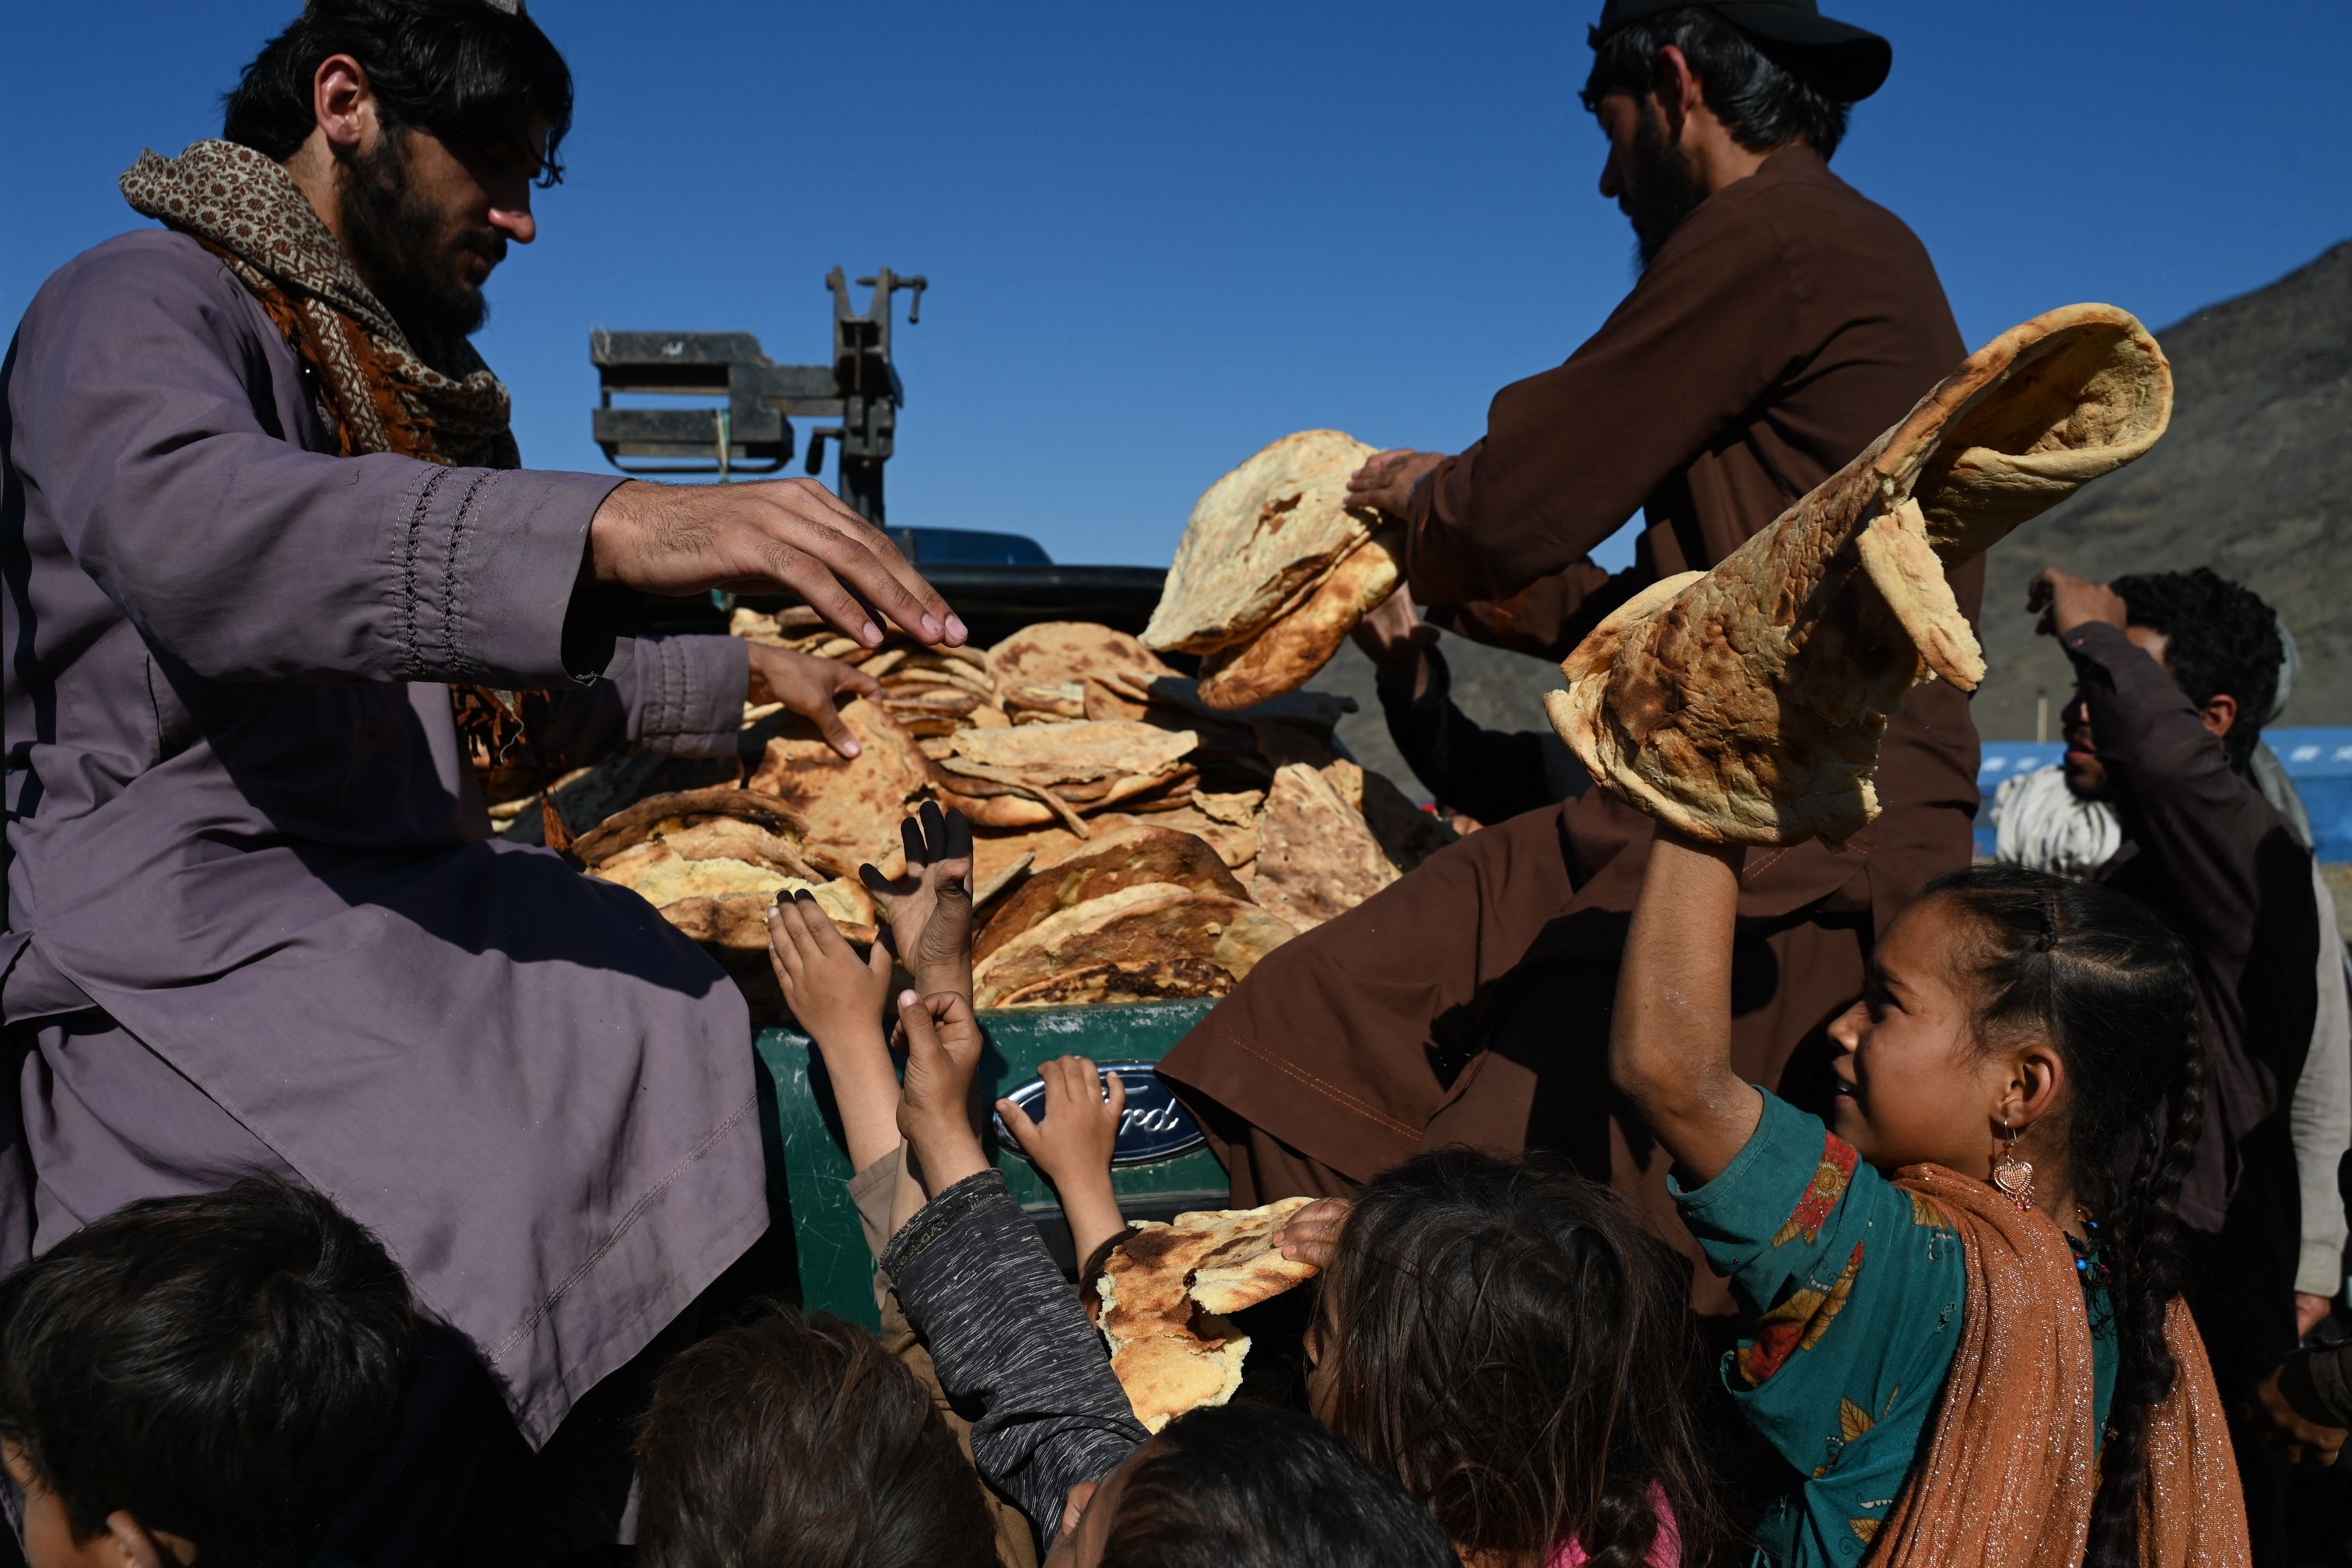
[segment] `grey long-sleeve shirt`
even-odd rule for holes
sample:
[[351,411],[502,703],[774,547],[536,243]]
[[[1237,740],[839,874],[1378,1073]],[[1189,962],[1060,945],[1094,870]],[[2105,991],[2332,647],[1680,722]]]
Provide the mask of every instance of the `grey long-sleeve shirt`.
[[972,1429],[973,1454],[982,1475],[1019,1506],[1049,1545],[1059,1531],[1068,1489],[1076,1483],[1101,1480],[1146,1438],[1095,1330],[999,1173],[992,1169],[951,1186],[908,1222],[881,1258],[910,1321],[922,1335],[950,1396],[982,1409]]
[[0,377],[0,638],[5,638],[8,933],[0,942],[0,1009],[25,1065],[0,1094],[0,1266],[126,1198],[209,1185],[240,1162],[289,1169],[375,1229],[411,1275],[422,1302],[477,1344],[530,1439],[543,1440],[576,1397],[635,1352],[766,1227],[767,1217],[745,1005],[715,965],[629,891],[581,878],[547,852],[496,841],[457,740],[446,681],[571,689],[564,726],[579,744],[629,739],[682,753],[731,750],[747,677],[744,650],[723,638],[630,641],[619,598],[578,588],[590,518],[617,480],[588,475],[446,468],[394,455],[336,457],[294,354],[247,289],[192,239],[152,229],[114,238],[61,268],[27,310]]

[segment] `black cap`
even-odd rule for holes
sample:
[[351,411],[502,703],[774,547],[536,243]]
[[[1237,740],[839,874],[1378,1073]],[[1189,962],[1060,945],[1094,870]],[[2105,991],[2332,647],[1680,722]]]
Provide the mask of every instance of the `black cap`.
[[1595,47],[1630,23],[1666,12],[1704,5],[1748,35],[1782,47],[1769,51],[1781,63],[1833,99],[1851,103],[1868,97],[1883,85],[1892,67],[1892,47],[1885,38],[1861,27],[1820,15],[1816,0],[1606,0],[1599,24],[1591,29],[1590,40]]

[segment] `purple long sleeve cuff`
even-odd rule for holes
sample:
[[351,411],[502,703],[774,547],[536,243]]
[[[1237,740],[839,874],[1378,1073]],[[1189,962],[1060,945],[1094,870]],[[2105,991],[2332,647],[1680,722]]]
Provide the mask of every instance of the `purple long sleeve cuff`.
[[740,639],[724,635],[635,638],[627,664],[614,678],[629,714],[628,738],[641,749],[665,754],[691,757],[731,755],[737,743],[749,679],[749,648]]

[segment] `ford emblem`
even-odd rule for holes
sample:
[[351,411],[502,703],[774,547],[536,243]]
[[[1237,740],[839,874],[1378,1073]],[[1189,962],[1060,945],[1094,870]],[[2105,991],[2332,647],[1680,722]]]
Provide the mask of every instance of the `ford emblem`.
[[[1159,1077],[1154,1064],[1138,1060],[1098,1063],[1097,1075],[1118,1074],[1126,1091],[1126,1103],[1111,1163],[1117,1168],[1168,1160],[1202,1145],[1206,1140],[1196,1121]],[[1035,1077],[1004,1095],[1042,1125],[1045,1118],[1045,1087],[1042,1079]],[[1000,1116],[994,1120],[1002,1146],[1018,1152],[1019,1146]]]

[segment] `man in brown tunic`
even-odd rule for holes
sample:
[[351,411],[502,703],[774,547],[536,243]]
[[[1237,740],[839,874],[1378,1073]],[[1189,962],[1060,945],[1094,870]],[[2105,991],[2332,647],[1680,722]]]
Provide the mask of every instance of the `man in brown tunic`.
[[[1612,142],[1601,185],[1634,224],[1644,267],[1633,291],[1567,363],[1500,391],[1484,439],[1456,456],[1385,452],[1356,478],[1357,493],[1409,519],[1409,588],[1435,619],[1479,640],[1559,658],[1614,605],[1663,575],[1712,566],[1892,425],[1965,353],[1927,253],[1902,222],[1843,184],[1827,168],[1850,102],[1876,89],[1890,63],[1886,43],[1794,4],[1669,5],[1612,0],[1593,35],[1597,60],[1585,96]],[[1559,1147],[1638,1196],[1672,1233],[1662,1158],[1610,1105],[1604,1058],[1616,967],[1650,839],[1650,819],[1596,793],[1476,832],[1359,908],[1281,948],[1170,1055],[1163,1068],[1213,1131],[1240,1204],[1343,1190],[1421,1150],[1457,1142],[1501,1149]],[[1916,690],[1887,734],[1877,782],[1885,814],[1841,852],[1816,844],[1751,858],[1743,900],[1735,1047],[1739,1068],[1756,1082],[1801,1089],[1812,1058],[1799,1049],[1862,989],[1864,949],[1926,879],[1969,858],[1979,749],[1964,694],[1932,684]],[[1589,557],[1639,507],[1647,517],[1633,568],[1610,578]],[[1976,563],[1955,576],[1960,605],[1973,618],[1982,593]]]

